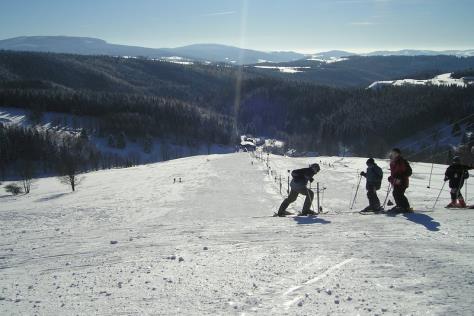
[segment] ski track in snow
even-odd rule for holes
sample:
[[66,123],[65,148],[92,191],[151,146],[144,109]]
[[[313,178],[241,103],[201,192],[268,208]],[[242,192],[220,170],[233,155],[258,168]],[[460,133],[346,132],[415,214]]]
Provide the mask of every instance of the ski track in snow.
[[[355,259],[351,258],[350,258],[329,268],[328,270],[312,279],[311,279],[307,281],[302,285],[292,287],[287,290],[283,295],[283,296],[287,296],[292,293],[300,289],[306,285],[309,285],[314,283],[320,280],[335,270],[336,270]],[[294,303],[297,300],[301,299],[301,297],[296,297],[295,299],[288,301],[283,304],[287,307],[288,307]]]
[[[441,185],[442,175],[433,175],[432,189],[425,188],[431,164],[412,163],[414,174],[408,194],[413,206],[424,213],[392,216],[382,215],[362,216],[353,212],[366,206],[364,187],[360,188],[354,211],[348,205],[358,180],[356,175],[365,167],[365,158],[293,158],[270,156],[270,166],[285,179],[288,169],[301,168],[314,161],[322,163],[322,171],[316,178],[326,189],[322,206],[331,212],[315,218],[272,218],[272,214],[282,201],[279,189],[263,164],[244,153],[224,155],[199,156],[125,169],[107,170],[87,174],[77,192],[71,193],[54,178],[44,178],[35,182],[31,195],[14,197],[0,194],[0,315],[315,315],[324,314],[347,315],[470,315],[473,309],[474,281],[474,210],[447,210],[442,207],[450,200],[448,190],[444,192],[434,212],[429,212]],[[298,212],[304,199],[300,197],[290,209]],[[443,174],[445,166],[435,165],[435,174]],[[182,183],[173,183],[174,177],[182,177]],[[386,173],[387,161],[379,161]],[[378,195],[384,199],[386,187]]]

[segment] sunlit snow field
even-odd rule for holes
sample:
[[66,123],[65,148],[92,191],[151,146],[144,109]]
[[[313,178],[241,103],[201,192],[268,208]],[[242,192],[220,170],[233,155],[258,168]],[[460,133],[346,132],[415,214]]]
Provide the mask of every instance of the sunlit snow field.
[[[376,215],[364,216],[354,212],[366,206],[364,186],[360,188],[354,209],[350,211],[350,202],[366,158],[289,158],[270,155],[269,161],[273,176],[268,175],[267,165],[246,153],[200,156],[124,169],[87,173],[77,192],[72,193],[55,178],[44,178],[35,182],[30,195],[13,197],[2,193],[0,199],[0,315],[207,315],[317,315],[324,314],[355,315],[409,315],[471,315],[474,307],[474,210],[448,210],[443,208],[450,200],[446,187],[436,208],[432,211],[434,201],[441,188],[445,166],[435,165],[431,188],[427,188],[431,164],[412,163],[414,174],[407,195],[418,213],[398,216]],[[286,194],[286,176],[289,169],[305,167],[311,162],[321,162],[322,171],[315,178],[325,190],[321,197],[322,206],[327,213],[315,218],[271,218],[283,198],[280,192],[278,176],[282,175],[282,195]],[[304,203],[301,198],[289,208],[298,212]],[[386,183],[378,195],[384,200]],[[381,161],[380,165],[386,172],[387,162]],[[472,190],[468,184],[468,200]]]

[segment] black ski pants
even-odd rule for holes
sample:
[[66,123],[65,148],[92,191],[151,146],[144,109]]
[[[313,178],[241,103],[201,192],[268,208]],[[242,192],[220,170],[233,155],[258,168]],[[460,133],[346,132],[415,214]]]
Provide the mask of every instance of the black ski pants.
[[407,188],[405,186],[395,185],[393,188],[393,196],[395,200],[396,206],[404,209],[407,210],[410,208],[410,205],[408,200],[406,196],[405,197],[405,192]]
[[459,187],[455,188],[451,188],[450,195],[451,193],[451,198],[453,201],[458,200],[464,200],[464,198],[461,192],[463,186],[462,183]]
[[374,211],[379,209],[380,207],[380,201],[377,195],[377,190],[375,186],[373,185],[367,185],[366,190],[367,188],[367,195],[369,202],[369,208]]
[[279,213],[281,213],[285,211],[291,203],[295,202],[299,194],[306,196],[303,208],[303,213],[310,210],[311,205],[314,197],[314,192],[311,190],[305,187],[292,187],[288,197],[283,201],[279,209]]

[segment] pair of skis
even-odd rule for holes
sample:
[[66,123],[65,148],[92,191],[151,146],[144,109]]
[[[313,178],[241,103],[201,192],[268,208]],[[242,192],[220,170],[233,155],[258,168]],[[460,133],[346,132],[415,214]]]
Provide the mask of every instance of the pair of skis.
[[279,216],[278,213],[274,212],[275,213],[271,216],[274,217],[288,217],[292,218],[299,217],[309,217],[309,218],[313,217],[317,217],[319,215],[323,214],[327,214],[327,212],[319,212],[319,213],[303,215],[302,213],[294,213],[288,214],[284,216]]
[[470,209],[474,209],[474,205],[468,205],[465,207],[444,207],[447,209],[457,210]]
[[383,215],[392,214],[405,214],[416,213],[416,211],[414,210],[399,210],[401,211],[393,210],[387,210],[381,209],[383,210],[375,211],[360,211],[359,214],[364,215],[374,215],[385,214]]

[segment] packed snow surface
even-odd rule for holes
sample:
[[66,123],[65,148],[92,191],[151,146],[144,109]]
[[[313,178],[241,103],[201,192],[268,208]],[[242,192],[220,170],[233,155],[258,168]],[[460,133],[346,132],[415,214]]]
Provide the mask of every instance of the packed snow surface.
[[[441,186],[445,166],[435,165],[431,189],[427,188],[431,164],[411,163],[414,171],[408,196],[419,213],[395,216],[379,215],[362,216],[354,211],[366,206],[365,192],[362,185],[353,211],[348,208],[358,180],[357,174],[365,167],[365,158],[289,158],[270,155],[268,160],[274,173],[271,177],[265,164],[246,153],[200,156],[124,169],[100,171],[87,174],[76,192],[72,193],[55,178],[46,178],[35,181],[31,194],[14,197],[4,194],[0,198],[0,315],[316,315],[471,315],[474,308],[474,210],[447,210],[443,208],[450,196],[445,188],[437,207],[430,211]],[[327,213],[314,218],[271,218],[285,194],[287,170],[304,167],[315,161],[321,163],[322,170],[315,178],[325,190],[320,200]],[[291,209],[297,211],[303,205],[300,197]],[[386,184],[378,194],[383,201]],[[280,196],[279,178],[281,174],[283,191]],[[388,162],[379,161],[385,171]]]

